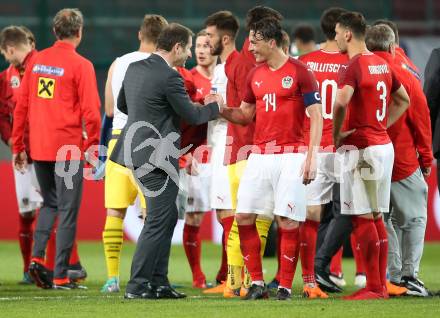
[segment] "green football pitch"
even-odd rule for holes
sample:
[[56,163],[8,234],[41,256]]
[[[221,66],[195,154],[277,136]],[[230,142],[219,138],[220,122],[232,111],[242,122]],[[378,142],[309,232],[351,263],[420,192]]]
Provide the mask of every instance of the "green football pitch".
[[[424,298],[404,297],[378,301],[347,302],[340,299],[340,295],[334,296],[326,300],[309,300],[301,298],[301,273],[299,265],[293,288],[293,301],[281,302],[273,300],[251,302],[238,299],[225,300],[220,295],[206,296],[199,291],[191,288],[191,275],[182,246],[173,246],[169,276],[172,283],[183,287],[179,290],[186,292],[189,298],[181,300],[142,300],[128,301],[123,299],[123,293],[109,295],[100,293],[99,290],[106,277],[106,273],[102,245],[96,242],[80,242],[79,247],[82,262],[89,274],[87,281],[88,290],[68,291],[40,290],[34,286],[22,286],[17,284],[21,276],[21,261],[17,242],[0,242],[0,317],[71,317],[189,317],[193,318],[230,317],[364,317],[372,318],[385,317],[440,317],[440,297]],[[421,266],[421,278],[430,289],[435,291],[440,290],[440,244],[426,244],[424,256]],[[213,279],[219,266],[220,246],[204,243],[202,257],[203,268],[208,278]],[[129,276],[130,262],[135,246],[129,243],[124,245],[121,266],[121,282],[123,289]],[[346,293],[353,292],[354,265],[352,259],[344,259],[343,266],[347,286]],[[272,258],[264,258],[265,276],[267,280],[272,278],[276,269],[276,260]]]

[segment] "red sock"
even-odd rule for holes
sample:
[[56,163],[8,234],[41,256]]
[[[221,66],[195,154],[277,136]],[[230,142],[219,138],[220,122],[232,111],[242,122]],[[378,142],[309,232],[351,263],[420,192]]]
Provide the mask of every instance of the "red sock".
[[201,241],[199,233],[200,227],[190,225],[185,223],[183,231],[183,244],[184,248],[192,273],[194,281],[199,280],[205,280],[205,276],[202,271],[201,266],[200,260],[201,256]]
[[22,256],[23,260],[23,272],[27,272],[29,268],[29,265],[31,258],[33,239],[33,230],[32,226],[35,218],[33,217],[25,218],[21,215],[19,215],[19,243]]
[[277,233],[277,257],[278,265],[277,272],[275,278],[279,283],[280,281],[281,274],[280,269],[281,251],[281,244],[282,232],[280,228],[278,226]]
[[374,221],[377,230],[380,243],[379,266],[380,275],[382,286],[386,286],[387,261],[388,249],[388,244],[387,233],[382,217],[379,218]]
[[300,255],[302,268],[302,272],[303,280],[304,284],[309,283],[315,283],[314,266],[314,259],[316,251],[316,246],[317,234],[319,222],[311,220],[307,220],[299,226],[299,230],[300,250]]
[[250,274],[252,281],[263,281],[262,264],[262,260],[260,255],[261,243],[259,235],[255,223],[250,225],[238,225],[239,234],[241,251],[244,257],[244,261],[247,268]]
[[221,224],[223,228],[222,243],[222,258],[221,265],[216,278],[217,281],[226,281],[227,277],[227,256],[226,252],[227,242],[232,225],[234,221],[234,216],[230,216],[221,219]]
[[294,229],[280,229],[283,233],[281,243],[280,276],[280,282],[279,286],[286,288],[291,289],[297,264],[300,247],[299,241],[300,235],[300,231],[299,227]]
[[338,251],[332,258],[330,265],[330,273],[334,274],[334,275],[338,276],[342,274],[342,263],[343,247],[341,247]]
[[56,248],[56,232],[55,228],[54,228],[51,233],[48,241],[46,249],[45,262],[45,267],[49,270],[53,271],[55,266]]
[[73,244],[69,261],[69,265],[75,265],[80,264],[80,260],[78,252],[78,248],[76,238]]
[[369,219],[355,216],[352,219],[354,231],[353,232],[360,247],[360,252],[362,260],[364,263],[366,272],[367,282],[366,288],[371,291],[382,293],[382,287],[379,268],[379,262],[380,246],[378,233],[373,219]]
[[364,265],[360,252],[359,244],[357,243],[355,235],[352,233],[350,237],[351,242],[351,246],[355,262],[356,266],[356,274],[365,274],[365,270]]

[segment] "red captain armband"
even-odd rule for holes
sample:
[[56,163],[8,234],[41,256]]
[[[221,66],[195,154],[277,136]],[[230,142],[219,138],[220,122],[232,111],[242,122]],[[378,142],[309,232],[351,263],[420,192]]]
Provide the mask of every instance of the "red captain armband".
[[321,100],[319,92],[311,92],[303,95],[303,99],[304,101],[305,107],[307,107],[314,104],[320,104],[321,102]]

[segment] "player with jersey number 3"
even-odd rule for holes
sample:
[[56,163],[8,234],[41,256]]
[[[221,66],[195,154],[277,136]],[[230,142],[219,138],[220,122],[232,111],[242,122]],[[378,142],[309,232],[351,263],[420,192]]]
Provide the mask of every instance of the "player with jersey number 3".
[[[336,41],[341,52],[348,54],[350,62],[339,70],[338,87],[333,114],[333,133],[334,143],[337,147],[344,145],[356,148],[343,152],[343,171],[341,177],[341,213],[352,216],[354,234],[360,247],[361,257],[365,265],[367,280],[366,287],[347,297],[348,300],[359,300],[388,298],[386,287],[387,249],[388,251],[387,233],[380,213],[389,213],[391,177],[394,158],[394,150],[386,130],[408,109],[409,98],[405,89],[397,79],[385,60],[367,50],[365,42],[366,22],[361,13],[349,12],[340,16],[336,25]],[[357,157],[357,161],[348,159]],[[345,122],[346,112],[349,114]],[[342,132],[343,122],[345,126]],[[348,166],[349,160],[352,165]]]
[[[299,224],[306,219],[306,185],[314,179],[316,174],[316,153],[320,144],[322,129],[321,107],[317,83],[312,71],[303,63],[288,57],[282,50],[282,30],[278,20],[271,18],[265,18],[251,26],[249,36],[250,43],[249,50],[254,54],[259,65],[250,72],[247,79],[247,89],[240,107],[236,108],[222,107],[222,116],[233,123],[245,125],[256,119],[253,149],[239,185],[236,218],[244,261],[252,280],[252,284],[245,299],[260,299],[269,297],[263,278],[260,250],[260,241],[255,223],[258,215],[274,216],[283,234],[281,238],[280,281],[277,297],[280,301],[291,298],[291,288],[299,252]],[[310,141],[308,149],[304,142],[303,127],[306,107],[310,117]]]

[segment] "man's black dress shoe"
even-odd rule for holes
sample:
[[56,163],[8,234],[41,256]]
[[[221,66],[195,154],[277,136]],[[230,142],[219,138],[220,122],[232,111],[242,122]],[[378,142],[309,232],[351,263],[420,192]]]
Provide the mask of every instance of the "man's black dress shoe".
[[179,299],[188,297],[186,295],[186,294],[178,292],[170,286],[157,286],[155,289],[155,294],[157,299]]
[[133,293],[127,292],[124,294],[124,298],[127,299],[157,299],[156,294],[156,290],[152,287],[150,283],[146,283],[148,284],[145,284],[145,288],[143,292],[139,294],[137,293]]

